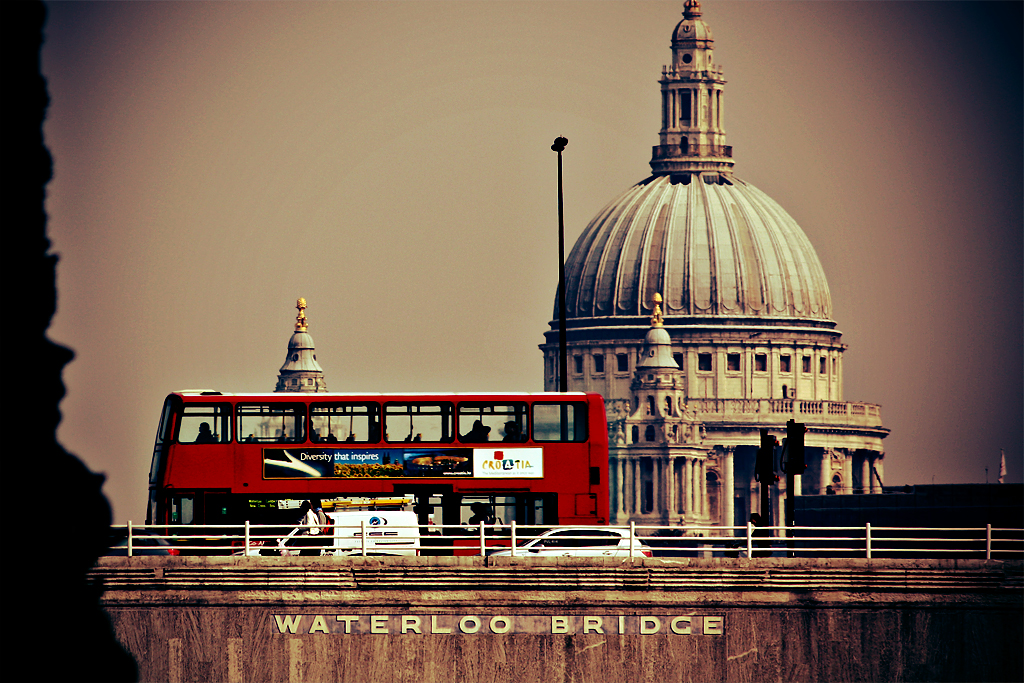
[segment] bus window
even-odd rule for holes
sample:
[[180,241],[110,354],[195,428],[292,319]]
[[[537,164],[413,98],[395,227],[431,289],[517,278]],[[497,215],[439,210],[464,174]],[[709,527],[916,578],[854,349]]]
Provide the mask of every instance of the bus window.
[[311,441],[325,443],[341,442],[358,443],[379,443],[379,403],[341,404],[313,403],[310,408],[311,428]]
[[527,405],[522,402],[500,404],[485,402],[460,402],[458,406],[458,427],[459,439],[464,443],[498,442],[513,443],[521,443],[525,441],[529,432],[527,428]]
[[587,438],[587,412],[585,403],[569,402],[562,403],[538,403],[533,405],[533,440],[540,441],[584,442]]
[[257,405],[241,403],[238,407],[238,441],[252,443],[302,443],[305,439],[304,419],[306,407],[304,403],[275,403]]
[[436,442],[449,443],[454,441],[453,424],[453,403],[384,403],[384,440],[390,443],[407,442]]
[[230,404],[209,404],[201,403],[186,405],[183,409],[176,439],[178,443],[191,444],[229,443],[231,439],[231,418],[232,408]]

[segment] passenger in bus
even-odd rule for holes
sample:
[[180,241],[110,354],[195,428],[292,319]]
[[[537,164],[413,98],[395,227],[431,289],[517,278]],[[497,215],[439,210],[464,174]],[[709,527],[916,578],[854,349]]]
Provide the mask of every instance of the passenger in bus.
[[476,420],[469,432],[461,437],[461,441],[468,443],[478,443],[487,442],[489,439],[490,427],[484,426],[481,420]]
[[514,421],[507,421],[504,426],[504,438],[501,440],[506,443],[519,443],[525,441],[522,434],[522,429],[518,422]]
[[413,437],[413,442],[421,442],[422,440],[422,433],[418,433]]
[[337,437],[332,433],[334,432],[329,431],[326,438],[324,440],[325,442],[334,443],[338,442],[338,441]]
[[215,436],[212,432],[208,422],[202,422],[199,427],[198,435],[195,440],[195,443],[200,444],[210,444],[218,442]]
[[351,443],[356,441],[356,437],[354,433],[350,433],[346,439],[345,438],[345,442]]
[[474,513],[468,521],[468,525],[477,525],[481,524],[494,525],[495,519],[491,506],[481,502],[475,502],[470,505],[470,508]]

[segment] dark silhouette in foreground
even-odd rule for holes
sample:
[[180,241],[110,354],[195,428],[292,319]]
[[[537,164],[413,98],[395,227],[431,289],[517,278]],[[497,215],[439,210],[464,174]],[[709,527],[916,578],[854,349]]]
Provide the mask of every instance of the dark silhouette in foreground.
[[15,626],[3,638],[5,680],[135,681],[138,676],[137,664],[116,640],[108,617],[99,605],[100,590],[86,583],[86,574],[108,543],[111,510],[101,491],[104,476],[93,473],[57,442],[56,431],[60,418],[59,403],[64,394],[61,372],[74,353],[46,338],[46,332],[56,308],[56,256],[49,253],[44,204],[46,185],[52,176],[52,161],[41,134],[48,98],[39,60],[46,10],[41,2],[8,3],[2,28],[5,69],[3,127],[5,174],[5,290],[18,308],[12,310],[7,329],[15,333],[18,357],[7,364],[6,386],[15,391],[4,404],[18,410],[18,430],[13,430],[3,450],[4,470],[3,517],[6,533],[3,607]]

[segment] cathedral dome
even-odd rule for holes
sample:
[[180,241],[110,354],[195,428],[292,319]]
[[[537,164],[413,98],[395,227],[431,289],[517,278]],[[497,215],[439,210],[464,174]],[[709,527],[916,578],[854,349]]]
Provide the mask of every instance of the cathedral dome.
[[718,174],[653,175],[629,189],[605,207],[579,237],[566,262],[566,301],[568,318],[647,317],[654,308],[655,293],[662,293],[665,324],[687,324],[679,317],[748,318],[767,324],[766,318],[788,318],[811,324],[832,323],[831,297],[824,272],[811,243],[792,217],[766,194],[740,179]]

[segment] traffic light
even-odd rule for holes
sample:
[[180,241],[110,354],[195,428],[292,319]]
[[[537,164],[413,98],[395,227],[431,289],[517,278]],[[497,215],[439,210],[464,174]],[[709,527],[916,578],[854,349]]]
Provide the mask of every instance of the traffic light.
[[755,477],[757,481],[769,484],[775,483],[778,479],[775,473],[774,458],[774,451],[777,441],[774,436],[768,434],[768,429],[760,429],[760,446],[758,450],[755,465]]
[[791,472],[794,474],[801,474],[806,470],[805,453],[805,434],[807,429],[804,423],[797,423],[792,419],[787,421],[787,472]]

